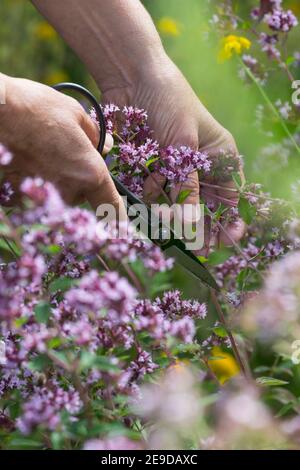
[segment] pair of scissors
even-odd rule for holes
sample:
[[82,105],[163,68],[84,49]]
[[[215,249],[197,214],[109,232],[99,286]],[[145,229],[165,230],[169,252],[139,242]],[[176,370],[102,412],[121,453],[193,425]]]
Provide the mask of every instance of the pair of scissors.
[[[160,220],[158,226],[157,223],[157,216],[154,212],[120,182],[117,177],[112,174],[110,174],[120,195],[127,198],[127,206],[130,213],[130,207],[134,205],[142,205],[145,210],[138,215],[145,218],[140,225],[148,228],[146,235],[153,243],[161,248],[167,255],[175,259],[182,267],[207,286],[215,290],[220,290],[213,277],[204,265],[191,251],[187,249],[184,241],[178,238],[170,227],[167,227],[167,233],[163,225]],[[95,97],[90,91],[78,84],[72,83],[60,83],[52,87],[58,91],[72,91],[81,95],[91,104],[95,111],[99,123],[100,131],[100,139],[97,149],[101,155],[104,148],[106,134],[106,124],[104,115],[100,105]],[[153,235],[153,224],[156,223],[155,227],[159,226],[161,236]],[[168,233],[167,239],[163,234]]]

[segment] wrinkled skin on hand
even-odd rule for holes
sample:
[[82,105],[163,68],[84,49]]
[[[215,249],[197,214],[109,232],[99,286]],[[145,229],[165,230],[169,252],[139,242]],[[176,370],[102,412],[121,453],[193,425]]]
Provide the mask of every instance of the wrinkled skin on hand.
[[[77,101],[46,86],[28,80],[12,78],[0,75],[0,79],[5,81],[6,95],[6,104],[0,107],[0,142],[7,146],[14,156],[10,165],[5,168],[4,178],[10,182],[17,193],[21,181],[28,176],[39,176],[48,181],[54,183],[67,203],[74,204],[87,198],[95,209],[101,203],[110,203],[123,212],[125,209],[112,181],[106,166],[96,149],[99,139],[99,131],[96,125],[86,113]],[[109,151],[113,143],[109,135],[106,141],[106,151]]]
[[[122,106],[131,104],[147,111],[149,116],[148,121],[150,128],[154,130],[154,138],[162,145],[172,145],[177,146],[184,145],[207,152],[213,158],[218,158],[221,149],[229,152],[238,157],[238,151],[234,139],[230,133],[216,121],[201,103],[180,71],[167,57],[164,64],[157,70],[145,77],[136,84],[126,87],[110,89],[103,96],[103,102],[108,103],[112,102]],[[203,198],[207,200],[214,200],[216,194],[227,199],[235,206],[238,202],[237,193],[223,189],[212,190],[208,188],[201,188],[197,172],[191,174],[188,180],[183,184],[174,188],[171,192],[172,201],[175,202],[179,192],[183,190],[189,190],[190,194],[185,201],[186,204],[198,204],[200,192]],[[151,202],[155,201],[161,192],[160,188],[164,186],[166,180],[160,175],[155,173],[155,179],[149,176],[145,183],[144,192],[145,198]],[[226,227],[227,235],[222,231],[220,237],[222,242],[226,244],[232,244],[232,240],[237,241],[241,239],[245,231],[245,223],[240,219]],[[220,181],[219,185],[226,187],[234,187],[234,184]],[[240,168],[241,178],[245,178]]]

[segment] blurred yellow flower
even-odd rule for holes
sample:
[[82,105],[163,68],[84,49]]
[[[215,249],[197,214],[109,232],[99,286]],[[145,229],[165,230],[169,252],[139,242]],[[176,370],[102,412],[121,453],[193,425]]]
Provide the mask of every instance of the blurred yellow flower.
[[57,34],[53,27],[50,24],[46,22],[41,22],[36,26],[35,31],[35,36],[42,40],[52,40],[56,38],[57,36]]
[[233,54],[233,53],[240,54],[244,51],[243,50],[249,49],[251,45],[251,41],[246,38],[241,36],[229,35],[222,39],[221,48],[219,55],[219,60],[222,62],[231,58]]
[[175,363],[169,368],[179,374],[184,372],[189,364],[189,361],[187,360],[182,360],[176,359]]
[[171,36],[175,37],[180,35],[181,31],[180,25],[177,21],[170,17],[163,17],[157,22],[158,29],[161,33],[167,36]]
[[68,81],[69,79],[69,78],[68,74],[63,71],[58,71],[60,70],[49,73],[44,80],[45,84],[50,85],[50,86],[58,83]]
[[238,365],[235,359],[232,355],[228,353],[223,351],[220,347],[213,347],[212,352],[212,357],[216,357],[216,359],[209,359],[208,362],[210,368],[216,376],[221,384],[224,384],[228,380],[233,377],[239,374],[240,370]]

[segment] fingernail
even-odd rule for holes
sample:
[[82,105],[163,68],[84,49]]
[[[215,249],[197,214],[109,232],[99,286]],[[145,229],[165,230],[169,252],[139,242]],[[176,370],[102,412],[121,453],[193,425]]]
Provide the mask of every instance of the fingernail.
[[106,136],[104,147],[104,153],[109,153],[113,147],[114,145],[114,140],[111,134],[107,133]]

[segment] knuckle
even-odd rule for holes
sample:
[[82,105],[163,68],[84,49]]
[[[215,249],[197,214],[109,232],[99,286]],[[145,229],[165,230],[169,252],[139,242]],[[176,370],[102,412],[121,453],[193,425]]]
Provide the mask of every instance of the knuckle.
[[71,97],[72,103],[72,107],[74,111],[79,118],[83,118],[81,117],[84,116],[85,112],[83,108],[79,102],[76,99],[72,98]]
[[100,136],[98,131],[95,125],[91,122],[91,127],[90,136],[89,136],[92,143],[94,147],[97,147],[99,143]]
[[190,147],[195,150],[198,148],[199,141],[197,132],[192,130],[187,130],[181,134],[179,141],[180,145],[182,145]]
[[92,190],[97,189],[102,182],[103,178],[99,169],[99,165],[94,164],[96,163],[89,162],[85,164],[85,169],[84,173],[85,177],[85,182],[88,189]]
[[232,154],[236,156],[238,155],[238,151],[237,146],[235,140],[233,136],[228,130],[224,130],[224,142],[226,147]]

